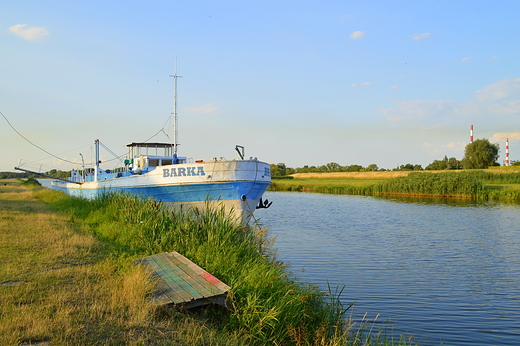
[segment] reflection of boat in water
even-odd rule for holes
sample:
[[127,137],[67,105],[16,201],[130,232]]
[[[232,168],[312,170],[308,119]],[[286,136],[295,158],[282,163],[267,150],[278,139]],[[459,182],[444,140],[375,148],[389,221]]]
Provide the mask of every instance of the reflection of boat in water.
[[208,162],[187,162],[186,157],[178,157],[173,152],[173,145],[164,143],[134,143],[128,144],[128,155],[123,167],[114,171],[105,171],[99,168],[99,141],[95,140],[98,166],[90,173],[85,175],[73,170],[69,180],[56,180],[51,183],[52,188],[64,191],[71,196],[93,199],[106,191],[123,191],[145,196],[152,196],[161,201],[183,203],[203,208],[205,202],[217,202],[224,205],[227,210],[234,210],[235,214],[241,214],[246,215],[254,211],[262,196],[271,183],[269,164],[259,161],[255,158],[245,159],[239,151],[241,157],[230,160],[214,158]]
[[[189,160],[185,157],[177,156],[177,138],[176,83],[177,77],[175,73],[174,108],[174,143],[132,143],[127,145],[128,154],[125,160],[121,160],[121,166],[111,171],[100,169],[99,140],[95,140],[95,167],[87,172],[84,168],[82,172],[73,170],[69,179],[58,179],[51,182],[51,188],[63,191],[72,196],[93,199],[106,192],[123,191],[145,196],[151,196],[162,202],[180,203],[203,208],[207,203],[223,205],[227,211],[233,211],[236,216],[248,218],[256,208],[265,208],[269,206],[260,199],[271,183],[270,165],[255,158],[245,159],[244,148],[240,146],[235,147],[240,157],[230,160],[214,158],[207,162]],[[14,167],[20,170],[43,175],[43,174]]]

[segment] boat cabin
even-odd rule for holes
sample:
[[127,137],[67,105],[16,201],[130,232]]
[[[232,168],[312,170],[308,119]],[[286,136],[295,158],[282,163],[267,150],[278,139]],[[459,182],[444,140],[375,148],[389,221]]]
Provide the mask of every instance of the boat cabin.
[[186,157],[179,157],[174,154],[174,145],[169,143],[135,143],[135,142],[126,145],[128,149],[128,158],[125,162],[125,165],[134,170],[140,169],[141,170],[152,170],[159,166],[186,163],[187,161]]

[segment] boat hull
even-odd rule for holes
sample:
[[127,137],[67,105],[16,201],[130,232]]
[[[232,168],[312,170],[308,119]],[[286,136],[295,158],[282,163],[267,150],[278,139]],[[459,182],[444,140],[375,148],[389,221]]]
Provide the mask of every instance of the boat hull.
[[255,209],[258,202],[271,183],[269,164],[255,160],[213,161],[205,163],[195,163],[160,166],[151,171],[118,178],[113,175],[99,175],[96,180],[79,184],[56,181],[51,182],[51,188],[63,191],[72,196],[89,199],[94,199],[106,192],[122,191],[139,195],[153,197],[162,202],[187,205],[203,208],[207,205],[223,205],[227,211],[232,212],[235,217],[249,218]]

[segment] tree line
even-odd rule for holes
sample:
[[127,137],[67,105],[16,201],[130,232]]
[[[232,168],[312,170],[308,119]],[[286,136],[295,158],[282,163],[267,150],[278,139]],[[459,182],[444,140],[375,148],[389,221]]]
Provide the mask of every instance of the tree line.
[[[40,176],[32,173],[24,172],[0,172],[0,179],[18,179],[39,178],[43,178]],[[53,169],[49,170],[51,171],[43,172],[43,173],[54,177],[66,179],[70,178],[71,171],[64,171]]]
[[[499,145],[490,143],[488,139],[478,139],[466,146],[463,159],[459,160],[454,157],[445,157],[439,160],[435,160],[424,168],[419,164],[413,164],[409,163],[401,165],[392,169],[379,168],[377,164],[370,164],[365,167],[356,164],[343,166],[335,162],[331,162],[320,166],[310,166],[306,165],[302,167],[296,168],[287,167],[285,163],[271,164],[271,175],[275,177],[284,176],[299,173],[319,173],[342,172],[355,172],[392,171],[410,171],[433,170],[475,169],[484,169],[490,166],[500,166],[497,162],[499,155]],[[0,179],[39,177],[34,174],[23,172],[0,172]],[[48,175],[60,178],[66,178],[70,177],[70,171],[62,171],[53,169],[45,173]],[[520,166],[520,161],[511,161],[510,165],[515,165]]]
[[[479,169],[484,169],[493,166],[499,166],[498,160],[499,154],[499,144],[490,143],[488,139],[478,139],[466,146],[463,159],[459,160],[454,157],[450,157],[444,156],[444,158],[439,160],[435,160],[424,168],[419,164],[413,164],[409,163],[390,169],[379,168],[376,164],[371,164],[366,167],[357,164],[343,166],[334,162],[319,166],[310,166],[306,165],[302,167],[296,168],[287,167],[285,163],[271,164],[271,176],[284,176],[299,173],[320,173],[343,172],[360,172],[383,171],[410,171],[433,170]],[[511,165],[520,166],[520,161],[511,161]]]

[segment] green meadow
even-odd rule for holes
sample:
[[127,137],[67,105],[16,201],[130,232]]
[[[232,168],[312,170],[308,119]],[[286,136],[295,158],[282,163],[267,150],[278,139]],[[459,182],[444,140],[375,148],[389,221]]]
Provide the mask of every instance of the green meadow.
[[516,171],[492,169],[494,170],[468,170],[462,171],[412,172],[366,172],[357,174],[347,173],[295,174],[293,179],[274,179],[270,191],[292,191],[375,196],[387,195],[421,197],[441,197],[470,198],[478,200],[520,200],[520,172]]
[[[194,209],[172,210],[153,200],[120,194],[107,195],[93,202],[70,197],[60,192],[11,180],[2,180],[0,186],[0,309],[0,344],[7,345],[343,345],[413,345],[411,337],[403,335],[395,337],[368,321],[354,322],[349,318],[348,308],[340,304],[341,287],[331,287],[327,293],[298,280],[286,265],[278,260],[265,230],[255,225],[239,225],[219,207],[204,212]],[[149,300],[155,285],[148,272],[133,263],[135,259],[166,251],[178,251],[232,287],[228,297],[229,311],[217,305],[189,311],[171,307],[157,307]]]

